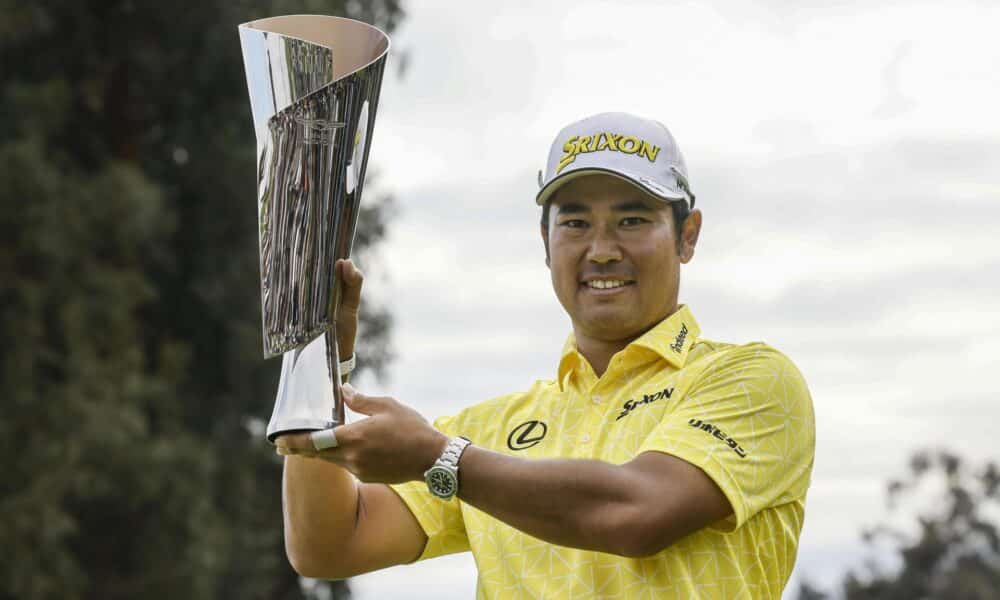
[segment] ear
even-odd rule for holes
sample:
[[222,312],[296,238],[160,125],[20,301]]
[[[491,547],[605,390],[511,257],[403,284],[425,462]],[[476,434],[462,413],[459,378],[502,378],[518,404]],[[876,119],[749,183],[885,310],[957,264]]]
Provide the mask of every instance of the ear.
[[550,261],[548,241],[548,227],[544,224],[540,224],[540,231],[545,251],[545,263],[547,267],[550,267]]
[[702,224],[702,214],[700,209],[694,209],[685,220],[682,226],[679,253],[680,262],[686,264],[693,258],[700,231]]

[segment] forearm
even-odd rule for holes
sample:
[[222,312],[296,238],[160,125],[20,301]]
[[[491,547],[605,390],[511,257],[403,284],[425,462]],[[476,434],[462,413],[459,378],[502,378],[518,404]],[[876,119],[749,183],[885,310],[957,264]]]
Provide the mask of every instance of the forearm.
[[283,477],[283,496],[285,539],[287,555],[294,568],[302,574],[317,570],[319,564],[328,570],[330,564],[337,562],[337,556],[343,556],[355,530],[358,510],[358,487],[355,479],[349,472],[332,463],[300,456],[286,456]]
[[628,471],[618,466],[594,460],[576,459],[525,460],[470,446],[462,457],[460,465],[460,496],[462,500],[522,531],[540,539],[560,545],[623,555],[635,555],[632,543],[634,526],[642,521],[635,514],[635,493],[638,483]]

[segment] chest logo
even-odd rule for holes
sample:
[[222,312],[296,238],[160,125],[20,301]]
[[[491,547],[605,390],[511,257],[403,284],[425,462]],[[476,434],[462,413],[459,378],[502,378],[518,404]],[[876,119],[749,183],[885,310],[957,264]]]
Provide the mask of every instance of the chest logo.
[[530,420],[519,425],[514,429],[510,433],[507,440],[508,447],[512,450],[518,451],[528,449],[540,443],[547,433],[547,426],[544,422],[536,420]]
[[675,390],[671,386],[653,394],[644,394],[642,400],[629,399],[624,403],[620,414],[617,416],[616,421],[621,419],[629,415],[633,411],[639,407],[664,399],[669,399]]

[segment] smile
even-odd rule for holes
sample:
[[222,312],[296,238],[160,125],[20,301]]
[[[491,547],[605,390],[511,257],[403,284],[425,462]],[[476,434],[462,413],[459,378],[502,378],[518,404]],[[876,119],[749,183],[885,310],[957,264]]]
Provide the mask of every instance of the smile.
[[620,289],[632,284],[634,282],[618,279],[596,279],[582,282],[582,285],[587,288],[595,290],[613,290]]

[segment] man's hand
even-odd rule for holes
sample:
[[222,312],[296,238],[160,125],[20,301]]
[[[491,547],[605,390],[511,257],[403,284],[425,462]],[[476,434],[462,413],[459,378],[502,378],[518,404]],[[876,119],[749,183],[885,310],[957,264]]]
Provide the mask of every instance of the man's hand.
[[308,433],[290,434],[279,437],[275,443],[278,454],[314,457],[334,463],[346,469],[366,483],[398,483],[422,479],[424,473],[442,453],[448,441],[448,437],[437,431],[415,410],[390,397],[378,397],[366,396],[356,391],[348,384],[343,386],[343,396],[348,408],[370,417],[353,423],[336,427],[334,431],[338,444],[335,448],[317,451]]
[[338,348],[341,360],[347,359],[353,354],[357,335],[361,294],[364,277],[361,271],[357,269],[350,259],[341,259],[335,262],[335,275],[340,286],[340,303],[335,316]]

